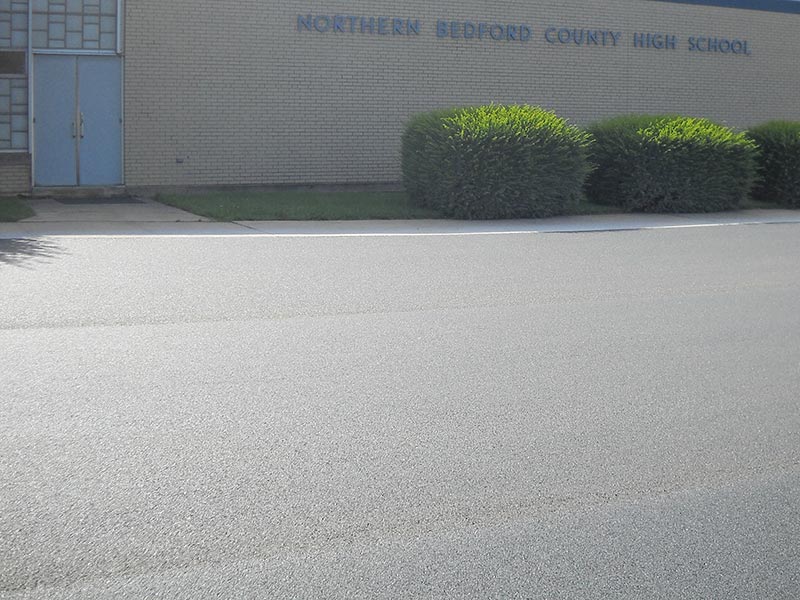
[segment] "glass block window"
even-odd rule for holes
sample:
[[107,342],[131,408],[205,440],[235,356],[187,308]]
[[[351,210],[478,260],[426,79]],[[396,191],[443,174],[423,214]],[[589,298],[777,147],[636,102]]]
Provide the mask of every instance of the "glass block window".
[[0,49],[9,48],[26,49],[28,44],[28,4],[27,0],[0,0]]
[[117,0],[30,0],[33,4],[32,46],[38,49],[116,50],[117,45]]
[[26,53],[28,42],[28,0],[0,0],[0,152],[9,151],[26,151],[28,147],[28,101],[26,69]]
[[25,151],[28,147],[28,109],[27,78],[16,78],[0,77],[0,151],[16,150]]

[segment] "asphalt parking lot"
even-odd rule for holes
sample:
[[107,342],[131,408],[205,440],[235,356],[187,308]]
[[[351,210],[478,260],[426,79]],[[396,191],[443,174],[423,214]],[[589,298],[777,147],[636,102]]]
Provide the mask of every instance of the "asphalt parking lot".
[[38,237],[0,240],[0,598],[526,597],[533,598],[797,598],[800,587],[800,224],[593,233],[361,237],[177,236]]

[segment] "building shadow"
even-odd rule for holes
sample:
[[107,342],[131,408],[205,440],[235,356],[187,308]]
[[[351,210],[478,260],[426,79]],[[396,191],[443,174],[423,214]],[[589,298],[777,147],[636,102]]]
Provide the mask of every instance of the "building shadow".
[[67,252],[61,246],[49,241],[30,238],[21,238],[17,239],[0,239],[0,267],[8,265],[31,269],[36,263],[48,262]]

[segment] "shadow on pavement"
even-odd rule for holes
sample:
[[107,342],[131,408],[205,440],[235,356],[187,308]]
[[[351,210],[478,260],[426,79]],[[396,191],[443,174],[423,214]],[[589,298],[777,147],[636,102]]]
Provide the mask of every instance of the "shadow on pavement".
[[9,265],[30,268],[32,263],[41,262],[48,262],[60,255],[65,254],[65,250],[60,246],[48,241],[34,239],[23,238],[19,239],[0,239],[0,266]]

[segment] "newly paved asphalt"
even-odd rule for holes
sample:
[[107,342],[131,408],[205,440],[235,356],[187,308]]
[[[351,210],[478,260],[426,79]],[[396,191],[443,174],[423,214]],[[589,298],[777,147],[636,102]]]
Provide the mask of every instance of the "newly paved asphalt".
[[58,237],[0,241],[0,598],[305,598],[360,597],[507,598],[798,598],[800,590],[800,224],[599,233],[364,237]]

